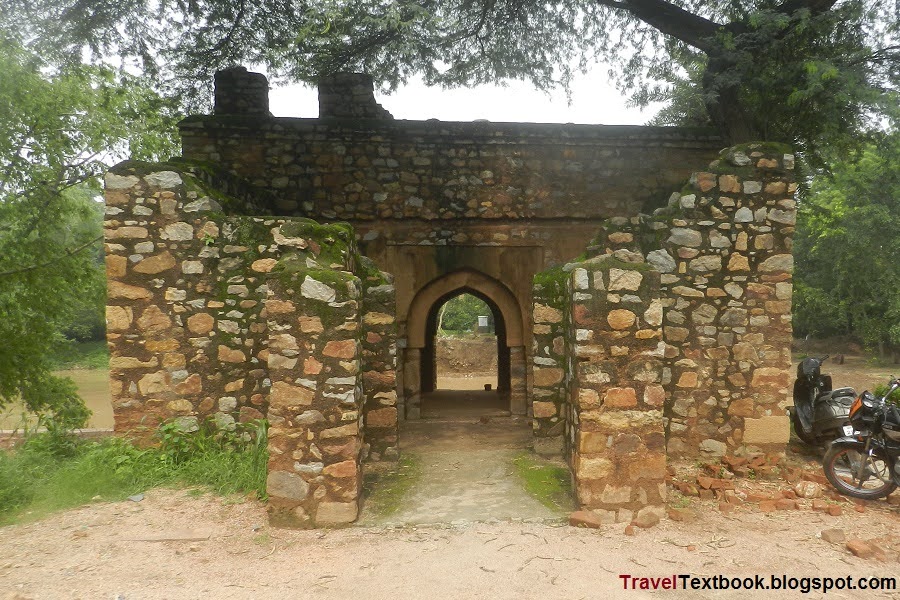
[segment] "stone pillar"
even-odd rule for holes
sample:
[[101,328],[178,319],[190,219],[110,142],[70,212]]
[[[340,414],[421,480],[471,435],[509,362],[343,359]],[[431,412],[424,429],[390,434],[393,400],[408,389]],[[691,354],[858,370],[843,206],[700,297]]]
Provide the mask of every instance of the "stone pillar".
[[666,453],[662,410],[666,394],[661,384],[663,369],[661,343],[663,310],[659,297],[659,274],[644,262],[639,254],[624,251],[582,262],[571,272],[573,329],[570,341],[576,360],[573,384],[575,440],[571,458],[578,502],[607,521],[630,522],[635,515],[651,513],[661,516],[666,495]]
[[362,345],[363,357],[363,384],[365,396],[364,415],[364,438],[368,451],[368,459],[373,461],[396,460],[399,456],[398,414],[396,384],[396,358],[395,289],[383,276],[371,276],[364,284]]
[[375,101],[373,80],[370,75],[359,73],[337,73],[320,79],[318,87],[319,96],[320,118],[386,119],[392,119],[391,114]]
[[404,403],[406,408],[405,415],[405,419],[410,420],[419,419],[421,415],[421,372],[422,348],[406,348],[404,352],[403,385],[403,389]]
[[268,95],[269,89],[267,78],[262,74],[247,71],[244,67],[236,66],[216,72],[214,79],[215,94],[214,105],[214,115],[245,115],[270,116]]
[[290,273],[286,270],[270,279],[266,304],[269,333],[268,369],[272,383],[269,407],[269,470],[267,482],[270,521],[275,525],[294,527],[334,526],[350,523],[357,518],[362,479],[360,460],[362,445],[361,419],[363,404],[359,340],[360,320],[360,280],[347,271],[312,270]]
[[566,313],[569,297],[566,286],[569,275],[560,268],[536,274],[532,294],[533,301],[532,308],[533,333],[532,358],[532,413],[536,452],[549,455],[561,455],[564,450],[564,442],[566,415],[565,411],[568,394],[567,357],[569,350],[566,340]]
[[527,408],[526,355],[524,346],[509,346],[510,358],[510,410],[513,415],[527,415]]

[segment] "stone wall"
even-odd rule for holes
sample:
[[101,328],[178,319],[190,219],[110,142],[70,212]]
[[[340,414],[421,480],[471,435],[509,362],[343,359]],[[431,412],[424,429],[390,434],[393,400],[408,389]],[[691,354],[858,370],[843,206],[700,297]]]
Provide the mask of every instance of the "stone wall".
[[572,348],[572,332],[569,274],[560,267],[535,276],[532,313],[533,325],[532,356],[532,409],[535,450],[543,454],[561,455],[564,451],[567,422],[571,424],[571,415],[567,414],[572,367],[570,363]]
[[706,171],[695,173],[684,191],[673,195],[667,208],[658,210],[652,215],[610,221],[589,254],[605,253],[621,248],[640,251],[661,273],[661,293],[665,306],[664,337],[668,362],[666,371],[668,448],[671,455],[720,455],[746,446],[770,451],[783,448],[789,437],[789,425],[783,409],[790,401],[791,357],[792,240],[796,215],[793,155],[778,146],[760,144],[728,149]]
[[[309,216],[317,220],[344,220],[354,225],[361,251],[382,270],[396,274],[397,339],[404,349],[397,358],[399,370],[411,384],[408,400],[401,385],[398,406],[414,419],[419,375],[422,360],[431,361],[426,346],[406,343],[420,334],[410,329],[417,296],[429,285],[460,270],[475,269],[503,285],[517,298],[519,316],[529,313],[534,273],[563,263],[583,251],[607,217],[633,215],[643,207],[664,205],[669,190],[687,178],[696,164],[708,162],[722,144],[715,134],[703,130],[620,126],[393,120],[375,101],[370,80],[359,74],[338,74],[320,81],[320,119],[270,118],[256,111],[188,117],[180,125],[184,158],[204,164],[215,164],[275,199],[267,208],[272,214]],[[530,381],[531,319],[518,317],[524,328],[522,344],[509,350],[516,358],[514,384],[524,392]],[[247,96],[247,86],[237,80],[236,96]],[[217,97],[227,97],[230,80],[222,80],[227,89],[217,89]],[[510,409],[524,414],[524,402]]]
[[567,332],[572,355],[571,412],[572,426],[568,443],[577,499],[581,505],[593,509],[606,521],[629,522],[642,511],[659,513],[665,498],[666,453],[663,414],[665,394],[662,384],[663,366],[661,349],[663,307],[659,299],[659,274],[639,254],[620,251],[574,264],[570,281],[571,329]]
[[[393,289],[386,276],[359,257],[352,229],[345,224],[323,226],[309,220],[225,215],[234,200],[208,187],[179,163],[156,165],[131,162],[114,167],[106,177],[107,218],[105,222],[108,283],[108,341],[111,353],[110,376],[116,431],[152,444],[159,423],[172,421],[191,431],[208,418],[221,428],[232,428],[235,422],[263,418],[269,419],[269,494],[273,521],[301,526],[343,523],[355,519],[365,448],[363,441],[365,400],[389,406],[394,397],[384,389],[392,384],[389,376],[369,377],[390,371],[395,350],[392,323]],[[369,444],[381,458],[397,458],[397,424],[375,409],[368,412],[375,426]]]
[[784,409],[790,398],[790,376],[792,238],[795,220],[793,155],[777,145],[754,144],[725,150],[707,171],[695,173],[682,191],[671,196],[668,206],[648,215],[610,218],[586,253],[586,260],[540,274],[535,278],[533,316],[535,377],[534,426],[537,436],[549,436],[561,414],[566,416],[566,450],[572,466],[580,502],[608,519],[630,517],[635,509],[662,503],[665,455],[696,457],[748,451],[781,451],[788,439],[789,425]]

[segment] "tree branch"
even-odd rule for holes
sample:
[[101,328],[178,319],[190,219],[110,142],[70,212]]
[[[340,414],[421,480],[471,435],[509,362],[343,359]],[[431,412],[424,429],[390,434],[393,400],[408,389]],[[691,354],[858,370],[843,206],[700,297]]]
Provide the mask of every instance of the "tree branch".
[[597,4],[628,13],[660,31],[704,52],[709,52],[715,49],[714,36],[721,29],[723,25],[687,11],[669,2],[662,0],[596,0]]
[[101,235],[74,248],[67,250],[62,254],[47,260],[43,262],[25,267],[0,272],[0,277],[18,274],[35,270],[48,266],[64,258],[75,255],[101,240],[105,237]]

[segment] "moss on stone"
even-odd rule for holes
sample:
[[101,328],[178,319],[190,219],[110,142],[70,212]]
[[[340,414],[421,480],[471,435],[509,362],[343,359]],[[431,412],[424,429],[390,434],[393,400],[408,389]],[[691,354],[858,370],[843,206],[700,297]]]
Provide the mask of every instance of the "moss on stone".
[[655,271],[655,267],[647,262],[637,263],[626,262],[609,255],[609,257],[590,263],[590,267],[594,269],[607,270],[614,268],[626,270],[631,270],[644,272],[651,271]]
[[756,142],[750,142],[739,144],[725,149],[721,151],[719,156],[723,158],[735,152],[743,152],[749,155],[751,152],[761,152],[767,154],[789,154],[793,152],[790,144],[768,141],[758,141]]
[[541,459],[530,452],[522,452],[513,459],[513,464],[525,490],[533,497],[549,509],[560,512],[568,512],[574,509],[574,499],[571,486],[571,475],[568,468],[560,464]]
[[363,491],[363,500],[366,512],[378,517],[388,517],[394,514],[403,506],[410,491],[420,479],[422,475],[421,461],[416,455],[405,453],[395,466],[386,471],[379,472],[367,469],[364,474]]
[[550,300],[556,298],[562,298],[565,294],[569,273],[563,270],[562,267],[555,267],[535,274],[533,280],[533,285],[541,289],[541,297],[546,300]]

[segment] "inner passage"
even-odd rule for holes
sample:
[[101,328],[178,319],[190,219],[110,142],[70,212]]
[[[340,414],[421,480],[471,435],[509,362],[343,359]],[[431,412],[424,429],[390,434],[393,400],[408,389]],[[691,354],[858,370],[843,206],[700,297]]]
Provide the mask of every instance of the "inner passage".
[[498,347],[494,315],[487,303],[472,294],[463,293],[446,301],[438,310],[435,344],[436,382],[436,390],[496,390],[498,385],[497,372]]

